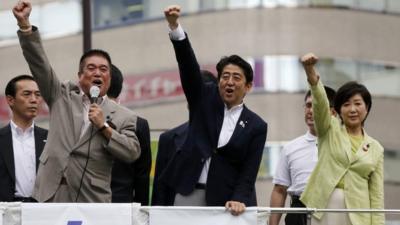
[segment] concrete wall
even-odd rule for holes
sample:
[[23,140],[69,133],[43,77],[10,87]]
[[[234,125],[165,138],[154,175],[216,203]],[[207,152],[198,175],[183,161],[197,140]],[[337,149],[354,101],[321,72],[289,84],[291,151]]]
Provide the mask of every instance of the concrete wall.
[[[221,56],[234,53],[245,56],[259,56],[275,54],[282,54],[301,55],[307,52],[311,51],[322,57],[339,57],[400,63],[400,46],[398,42],[400,38],[400,20],[398,16],[347,10],[310,8],[286,8],[268,9],[259,8],[224,11],[187,16],[180,20],[187,31],[198,56],[199,61],[203,64],[215,63]],[[130,26],[95,32],[93,36],[93,47],[105,49],[109,51],[117,65],[127,74],[131,75],[176,68],[176,64],[167,33],[166,22],[161,20]],[[45,47],[49,57],[56,71],[65,79],[75,78],[77,67],[77,62],[81,54],[82,48],[81,35],[62,38],[45,41]],[[16,74],[29,71],[21,55],[18,45],[0,48],[0,70],[3,78],[8,79]],[[5,88],[2,81],[0,89]]]

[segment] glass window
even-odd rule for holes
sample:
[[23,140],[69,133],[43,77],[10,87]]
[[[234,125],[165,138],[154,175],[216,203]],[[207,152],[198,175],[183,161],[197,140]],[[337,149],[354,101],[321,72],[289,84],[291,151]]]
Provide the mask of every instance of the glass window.
[[[37,26],[40,30],[43,37],[48,37],[63,36],[79,32],[82,30],[82,13],[80,1],[75,0],[52,2],[41,5],[33,5],[33,9],[30,18],[31,24]],[[0,35],[0,41],[8,39],[16,39],[17,37],[16,33],[18,29],[15,19],[10,9],[0,12],[0,26],[2,27],[2,31]]]
[[63,36],[71,34],[80,32],[82,29],[82,11],[80,1],[75,0],[73,1],[64,1],[48,3],[41,6],[36,10],[32,10],[32,21],[37,21],[33,24],[38,24],[41,30],[42,34],[46,37]]
[[385,1],[383,0],[361,0],[363,1],[358,1],[358,8],[361,9],[365,10],[380,11],[384,11],[385,7]]
[[143,0],[116,0],[112,1],[104,0],[94,0],[93,3],[93,22],[94,28],[100,28],[119,25],[128,23],[136,21],[143,19],[144,11],[144,7]]
[[16,24],[17,23],[11,11],[9,10],[5,11],[1,11],[0,14],[0,26],[1,28],[0,41],[12,38],[16,38],[17,36],[16,31],[17,33],[18,28]]
[[229,0],[228,7],[229,9],[240,8],[250,8],[255,7],[261,5],[261,1],[259,0]]
[[389,12],[400,13],[400,1],[398,0],[386,0],[387,4],[387,6],[386,10]]
[[161,0],[163,1],[157,0],[147,0],[145,4],[146,4],[146,8],[145,17],[148,18],[158,18],[163,17],[162,13],[166,6],[171,5],[180,5],[182,8],[184,13],[191,13],[198,12],[199,10],[199,0]]

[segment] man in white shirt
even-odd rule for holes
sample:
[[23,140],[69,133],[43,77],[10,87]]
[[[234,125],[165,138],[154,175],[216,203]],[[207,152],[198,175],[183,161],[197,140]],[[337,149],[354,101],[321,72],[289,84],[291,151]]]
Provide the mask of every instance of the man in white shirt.
[[33,119],[37,116],[38,110],[42,100],[38,87],[32,76],[26,75],[21,75],[10,80],[6,87],[5,92],[7,102],[12,112],[12,117],[10,123],[6,126],[0,129],[0,201],[15,201],[32,202],[36,200],[31,198],[38,166],[38,160],[45,144],[47,134],[47,130],[41,128],[34,125]]
[[[310,91],[308,91],[305,96],[304,103],[304,114],[305,122],[308,128],[307,133],[299,137],[298,137],[286,144],[281,152],[280,157],[273,180],[274,186],[271,196],[270,207],[284,207],[287,195],[288,193],[291,197],[291,207],[306,207],[300,202],[299,198],[304,189],[311,174],[317,162],[318,158],[317,140],[313,117],[312,106],[312,97]],[[306,225],[306,214],[296,214],[287,214],[285,218],[286,225]],[[334,114],[333,103],[335,95],[335,91],[331,88],[324,86],[330,103],[332,113]],[[272,213],[269,219],[269,225],[278,225],[281,217],[281,213]]]
[[255,183],[265,143],[267,131],[267,124],[257,115],[248,109],[243,102],[245,95],[252,89],[253,71],[250,64],[237,55],[233,55],[221,58],[216,67],[218,74],[218,84],[206,84],[202,81],[200,69],[194,53],[187,36],[178,22],[180,11],[180,6],[169,6],[164,12],[166,19],[171,30],[170,37],[174,47],[179,68],[182,85],[189,106],[189,124],[187,137],[180,149],[175,152],[173,157],[159,178],[176,192],[174,205],[211,206],[225,206],[232,214],[237,215],[243,212],[246,206],[257,206],[255,187]]

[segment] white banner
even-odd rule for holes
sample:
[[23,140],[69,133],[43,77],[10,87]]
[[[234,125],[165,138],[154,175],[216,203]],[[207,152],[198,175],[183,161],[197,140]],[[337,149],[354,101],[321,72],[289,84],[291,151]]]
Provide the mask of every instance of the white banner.
[[[246,208],[246,210],[242,215],[236,216],[231,215],[229,211],[227,211],[222,207],[156,207],[152,207],[149,211],[149,225],[253,225],[257,224],[257,208],[251,208],[253,207]],[[184,210],[177,210],[177,208],[181,208]]]
[[100,203],[96,204],[74,203],[32,203],[28,204],[22,204],[22,225],[132,225],[132,204],[127,203],[125,204],[112,204]]
[[21,225],[21,202],[1,202],[0,204],[1,212],[0,221],[0,225]]
[[0,207],[0,225],[3,225],[3,221],[4,209],[3,207]]

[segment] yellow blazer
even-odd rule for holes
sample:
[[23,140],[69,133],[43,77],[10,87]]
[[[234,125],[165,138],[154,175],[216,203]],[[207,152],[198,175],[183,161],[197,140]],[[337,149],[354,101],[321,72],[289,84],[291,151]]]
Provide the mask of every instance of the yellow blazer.
[[[313,109],[315,126],[318,136],[318,162],[300,199],[307,207],[314,208],[326,208],[332,192],[343,176],[344,180],[344,191],[345,203],[347,208],[380,209],[384,209],[383,172],[383,147],[376,140],[369,136],[364,132],[364,141],[356,153],[352,152],[349,136],[345,127],[337,117],[331,116],[330,112],[329,103],[325,91],[320,80],[317,85],[310,87],[313,98]],[[351,213],[349,215],[352,225],[383,225],[385,221],[383,214]],[[314,216],[319,219],[322,219],[323,213],[315,213]]]

